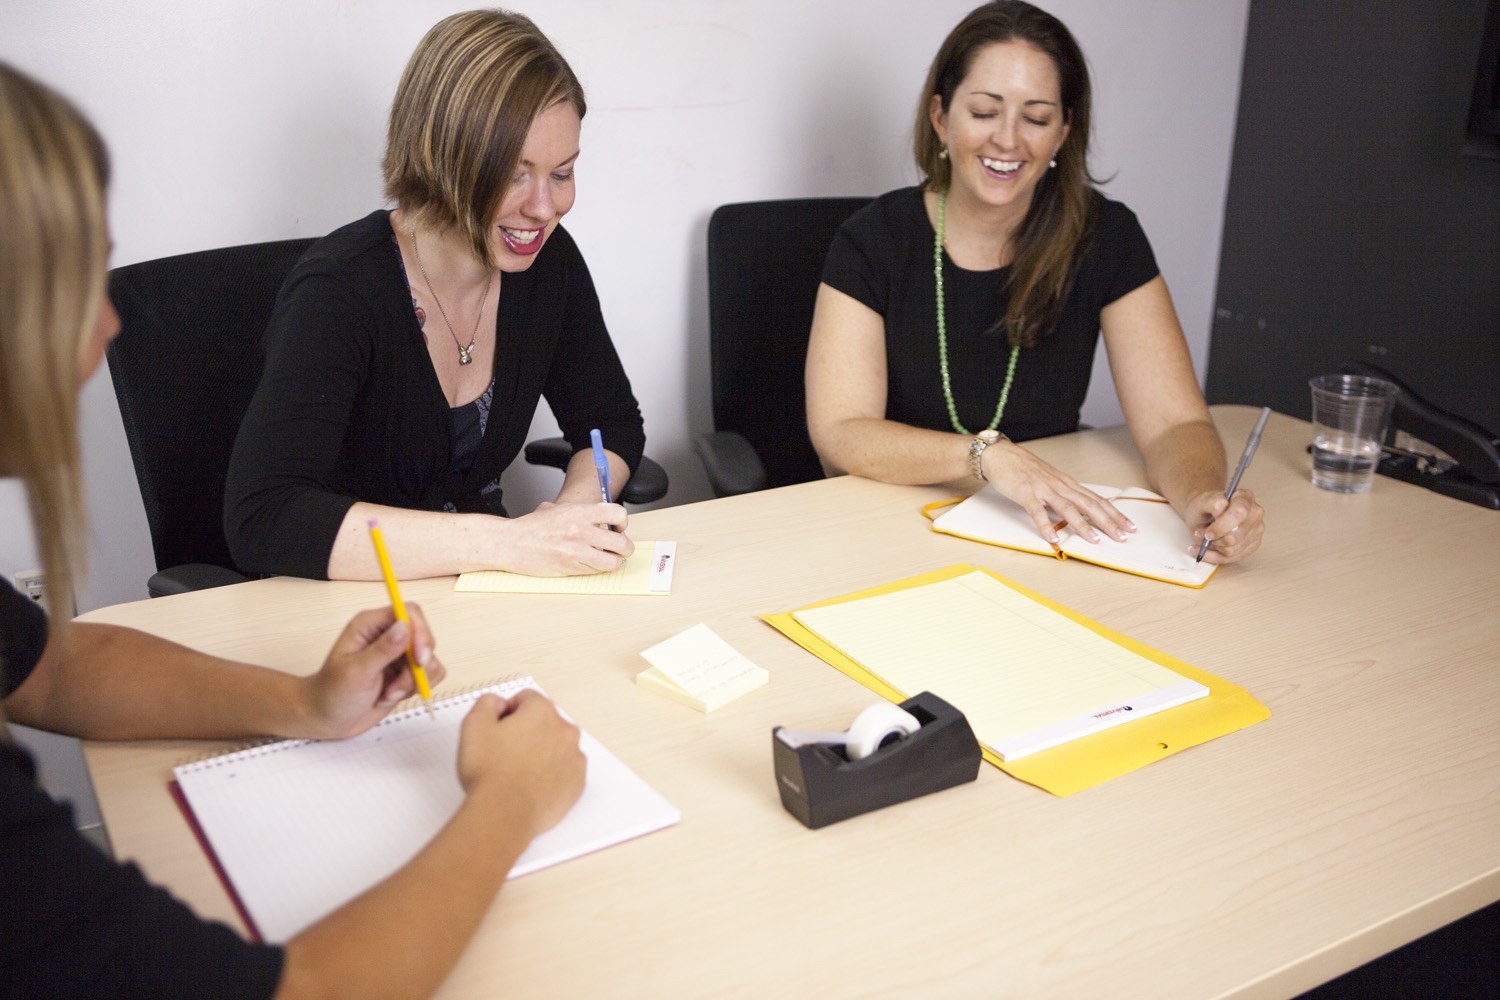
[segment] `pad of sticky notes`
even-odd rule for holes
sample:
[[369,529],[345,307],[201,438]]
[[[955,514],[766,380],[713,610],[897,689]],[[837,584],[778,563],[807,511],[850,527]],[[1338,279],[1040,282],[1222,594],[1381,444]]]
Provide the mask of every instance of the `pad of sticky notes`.
[[770,673],[743,656],[705,625],[699,624],[645,650],[641,655],[653,665],[636,676],[637,685],[704,712],[712,711],[767,683]]

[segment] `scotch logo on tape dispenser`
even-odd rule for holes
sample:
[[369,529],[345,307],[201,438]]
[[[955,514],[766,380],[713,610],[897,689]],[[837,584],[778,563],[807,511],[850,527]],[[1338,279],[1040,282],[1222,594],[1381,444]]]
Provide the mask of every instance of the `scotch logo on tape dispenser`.
[[839,732],[800,730],[777,726],[772,732],[773,760],[777,784],[783,806],[812,830],[873,810],[974,780],[982,759],[980,748],[963,714],[930,692],[923,692],[897,706],[883,702],[862,711],[847,730]]

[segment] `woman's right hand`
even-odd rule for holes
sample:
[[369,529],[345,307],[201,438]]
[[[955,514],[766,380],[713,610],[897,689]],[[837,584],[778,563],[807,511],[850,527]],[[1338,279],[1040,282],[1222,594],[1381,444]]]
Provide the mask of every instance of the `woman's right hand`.
[[1087,542],[1097,542],[1099,531],[1122,542],[1136,526],[1110,503],[1078,483],[1075,479],[1038,458],[1027,450],[1008,440],[987,447],[981,458],[981,465],[987,481],[997,492],[1022,506],[1032,518],[1041,536],[1055,546],[1059,538],[1049,508]]
[[482,695],[462,723],[458,756],[458,777],[468,796],[487,796],[500,805],[509,821],[515,821],[531,838],[557,825],[583,793],[587,759],[579,747],[579,729],[559,714],[552,702],[538,692],[527,689],[507,700],[494,694]]
[[615,570],[634,550],[634,544],[623,531],[628,519],[624,507],[617,503],[562,503],[543,502],[534,512],[510,520],[509,554],[498,563],[502,569],[534,576],[562,576],[591,574]]

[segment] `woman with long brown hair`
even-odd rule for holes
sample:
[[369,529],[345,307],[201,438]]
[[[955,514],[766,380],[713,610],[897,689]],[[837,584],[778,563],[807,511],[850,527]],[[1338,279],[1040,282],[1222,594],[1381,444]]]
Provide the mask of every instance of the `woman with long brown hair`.
[[[343,738],[368,730],[413,689],[404,654],[409,643],[435,682],[444,673],[420,610],[410,605],[412,625],[397,622],[390,608],[361,612],[343,629],[320,671],[308,677],[217,659],[131,629],[66,621],[0,583],[0,994],[29,997],[419,997],[431,994],[455,962],[514,862],[534,836],[558,822],[583,790],[584,765],[576,730],[541,696],[481,699],[464,723],[456,769],[467,796],[454,817],[406,867],[281,945],[251,944],[223,925],[203,921],[131,865],[115,864],[74,831],[70,810],[41,791],[30,754],[9,741],[5,720],[90,739],[283,737]],[[98,135],[71,104],[38,82],[0,62],[0,473],[24,482],[51,595],[68,594],[83,528],[77,433],[78,393],[120,325],[104,293],[108,236],[103,212],[108,160]]]
[[940,46],[921,94],[914,133],[914,154],[925,183],[885,194],[846,223],[831,246],[817,300],[806,365],[809,432],[826,469],[897,483],[938,483],[974,476],[1027,509],[1043,537],[1056,541],[1050,509],[1092,541],[1097,531],[1122,540],[1134,526],[1115,507],[1015,442],[1076,430],[1101,330],[1120,402],[1151,482],[1196,534],[1213,542],[1204,561],[1224,564],[1242,559],[1260,546],[1264,512],[1244,488],[1225,501],[1225,455],[1195,377],[1185,339],[1147,239],[1129,209],[1098,194],[1087,165],[1091,102],[1088,68],[1072,33],[1053,16],[1021,0],[995,0],[969,13]]

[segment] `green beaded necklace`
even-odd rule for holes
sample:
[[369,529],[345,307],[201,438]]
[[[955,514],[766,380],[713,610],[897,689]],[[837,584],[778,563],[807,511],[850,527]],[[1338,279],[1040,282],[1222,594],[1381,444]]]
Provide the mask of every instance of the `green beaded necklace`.
[[[944,283],[942,254],[945,229],[945,211],[947,190],[939,195],[934,246],[934,273],[936,288],[936,315],[940,356],[940,368],[945,401],[952,425],[956,432],[966,435],[972,434],[959,420],[952,392],[946,338]],[[994,415],[986,430],[996,430],[1001,421],[1012,385],[1019,354],[1019,345],[1012,343],[1006,375]]]

